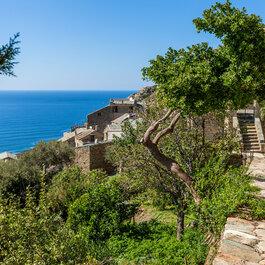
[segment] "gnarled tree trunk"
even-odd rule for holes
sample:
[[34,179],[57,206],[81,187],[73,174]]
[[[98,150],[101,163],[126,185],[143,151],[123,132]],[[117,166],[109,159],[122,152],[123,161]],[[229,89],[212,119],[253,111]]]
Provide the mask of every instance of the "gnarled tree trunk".
[[143,139],[142,137],[141,143],[146,146],[154,158],[167,168],[170,171],[176,174],[187,187],[189,191],[193,197],[196,204],[199,204],[200,199],[193,187],[192,179],[181,167],[175,160],[170,158],[166,156],[159,150],[158,145],[160,139],[170,133],[173,132],[174,128],[180,117],[180,113],[177,113],[172,119],[170,125],[166,128],[157,133],[157,134],[152,141],[151,138],[152,134],[158,129],[159,125],[165,122],[174,111],[169,110],[163,118],[159,120],[152,123],[145,133]]

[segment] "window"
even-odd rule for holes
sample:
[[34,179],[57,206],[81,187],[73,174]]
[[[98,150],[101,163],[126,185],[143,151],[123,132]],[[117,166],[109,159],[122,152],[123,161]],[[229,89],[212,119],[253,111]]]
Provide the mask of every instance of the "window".
[[101,114],[102,113],[98,112],[98,116],[101,116]]
[[117,113],[118,111],[118,107],[116,106],[112,109],[114,110],[112,111]]

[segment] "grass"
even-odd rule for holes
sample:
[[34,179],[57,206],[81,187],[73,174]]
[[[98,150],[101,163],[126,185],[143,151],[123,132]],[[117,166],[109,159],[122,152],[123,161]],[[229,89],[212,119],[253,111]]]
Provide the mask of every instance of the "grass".
[[[151,201],[146,201],[148,202],[143,203],[140,208],[140,211],[135,218],[135,221],[139,223],[142,222],[146,221],[150,221],[152,219],[159,221],[173,224],[177,224],[177,217],[174,206],[168,206],[164,209],[162,210],[157,208],[152,205]],[[192,223],[195,219],[191,212],[190,213],[185,215],[185,225]]]

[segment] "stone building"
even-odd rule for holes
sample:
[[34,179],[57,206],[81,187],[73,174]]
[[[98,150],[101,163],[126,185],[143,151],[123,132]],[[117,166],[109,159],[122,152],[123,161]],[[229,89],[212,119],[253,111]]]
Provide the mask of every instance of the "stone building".
[[91,128],[92,129],[88,129],[79,134],[75,136],[75,145],[76,147],[84,145],[90,143],[98,142],[103,140],[103,134]]
[[110,141],[106,141],[104,142],[96,143],[92,143],[81,146],[75,148],[75,164],[83,168],[83,172],[87,172],[94,169],[100,169],[105,171],[110,174],[114,171],[113,167],[109,162],[105,160],[105,148],[113,143]]
[[98,125],[98,131],[103,133],[108,124],[111,124],[112,121],[124,115],[124,114],[133,113],[135,108],[140,107],[140,106],[141,105],[137,104],[137,101],[131,98],[126,98],[122,99],[110,99],[110,103],[107,106],[95,111],[94,112],[87,115],[87,121],[86,126],[88,129],[91,125],[92,126]]
[[73,131],[69,132],[65,132],[63,137],[59,139],[59,141],[66,142],[66,141],[73,147],[75,147],[90,143],[98,142],[103,140],[103,133],[99,132],[98,132],[97,128],[99,127],[95,126],[94,128],[88,128],[88,129],[84,127],[80,128],[77,128]]
[[0,160],[4,160],[2,161],[6,162],[10,160],[16,160],[17,158],[18,157],[14,154],[8,153],[10,152],[4,152],[0,154]]
[[107,126],[104,131],[104,140],[109,141],[113,140],[114,138],[114,136],[120,137],[122,133],[122,126],[125,122],[129,122],[132,126],[134,128],[136,128],[137,122],[138,121],[142,120],[140,119],[136,119],[136,118],[135,114],[124,114],[124,115],[114,120],[111,124],[107,125]]
[[63,137],[58,140],[59,141],[66,142],[66,141],[73,147],[75,147],[75,137],[81,133],[86,131],[88,129],[84,128],[76,128],[76,129],[70,132],[64,132]]

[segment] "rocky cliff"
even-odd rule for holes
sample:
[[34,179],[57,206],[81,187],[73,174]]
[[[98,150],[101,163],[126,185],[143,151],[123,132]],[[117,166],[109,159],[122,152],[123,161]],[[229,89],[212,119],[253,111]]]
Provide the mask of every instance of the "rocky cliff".
[[157,85],[153,85],[155,86],[149,86],[141,88],[140,91],[129,96],[129,97],[133,98],[138,101],[142,101],[147,98],[151,96],[156,90],[157,89]]

